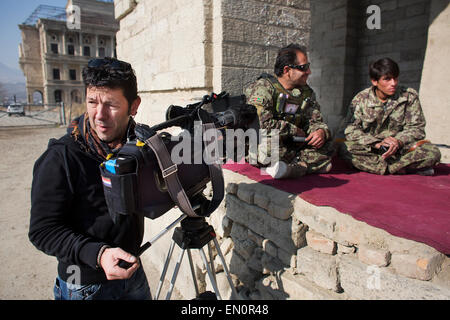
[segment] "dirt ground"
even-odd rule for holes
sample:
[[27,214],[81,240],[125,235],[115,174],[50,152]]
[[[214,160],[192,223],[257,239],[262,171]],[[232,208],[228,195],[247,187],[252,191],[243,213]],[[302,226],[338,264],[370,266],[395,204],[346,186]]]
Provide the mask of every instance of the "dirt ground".
[[[0,259],[0,300],[14,300],[18,299],[33,300],[42,300],[53,299],[53,285],[56,275],[57,262],[55,257],[48,256],[38,250],[29,242],[28,237],[30,202],[30,195],[33,165],[36,160],[46,149],[49,139],[55,137],[61,137],[65,132],[67,128],[45,127],[43,128],[0,128],[0,148],[3,154],[3,158],[0,162]],[[153,296],[159,283],[160,271],[149,265],[144,266]],[[182,298],[175,290],[171,299],[178,299]],[[162,292],[167,288],[167,280]]]

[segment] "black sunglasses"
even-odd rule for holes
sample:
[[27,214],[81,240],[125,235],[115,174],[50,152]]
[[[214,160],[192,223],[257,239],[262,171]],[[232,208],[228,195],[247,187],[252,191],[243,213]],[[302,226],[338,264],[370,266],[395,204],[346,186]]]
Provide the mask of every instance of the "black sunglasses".
[[131,69],[131,65],[128,63],[120,60],[114,59],[91,59],[88,63],[88,67],[96,68],[104,66],[108,66],[110,69],[114,69],[126,71]]
[[294,65],[292,64],[288,65],[288,67],[300,70],[300,71],[304,72],[308,71],[310,67],[310,63],[305,63],[307,64],[299,65]]

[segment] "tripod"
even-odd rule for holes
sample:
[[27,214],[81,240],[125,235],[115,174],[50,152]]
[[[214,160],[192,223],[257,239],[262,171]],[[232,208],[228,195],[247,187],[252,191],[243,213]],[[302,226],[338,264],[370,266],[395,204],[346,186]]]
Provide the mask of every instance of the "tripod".
[[[167,271],[175,245],[176,244],[182,249],[178,257],[174,271],[171,280],[168,293],[165,300],[169,300],[172,294],[179,270],[185,251],[187,251],[189,262],[197,299],[200,295],[197,282],[191,253],[191,249],[198,249],[214,290],[215,295],[218,300],[222,300],[217,285],[215,271],[212,257],[211,242],[213,242],[221,260],[229,284],[235,298],[238,299],[237,293],[232,281],[222,253],[213,227],[206,222],[204,217],[196,218],[188,217],[181,221],[181,227],[177,227],[173,234],[172,241],[167,256],[161,276],[155,298],[157,300],[159,296]],[[208,262],[203,247],[207,244],[210,260],[209,264]]]

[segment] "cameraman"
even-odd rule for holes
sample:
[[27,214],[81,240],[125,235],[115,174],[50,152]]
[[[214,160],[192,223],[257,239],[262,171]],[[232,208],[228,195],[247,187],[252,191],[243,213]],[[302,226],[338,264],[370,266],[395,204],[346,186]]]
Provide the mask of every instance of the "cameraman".
[[[124,223],[115,225],[109,215],[104,195],[99,166],[110,154],[115,154],[134,133],[135,121],[131,118],[136,114],[141,101],[137,93],[137,82],[131,64],[112,58],[90,60],[87,67],[83,69],[83,80],[85,85],[87,111],[72,122],[67,134],[58,140],[54,139],[50,140],[48,148],[36,162],[34,168],[31,195],[31,213],[29,235],[30,241],[40,250],[58,258],[58,275],[55,283],[54,292],[56,300],[103,299],[151,299],[150,291],[145,273],[138,259],[134,255],[142,242],[144,229],[144,218],[136,215],[128,218]],[[127,270],[118,266],[121,259],[132,264]]]

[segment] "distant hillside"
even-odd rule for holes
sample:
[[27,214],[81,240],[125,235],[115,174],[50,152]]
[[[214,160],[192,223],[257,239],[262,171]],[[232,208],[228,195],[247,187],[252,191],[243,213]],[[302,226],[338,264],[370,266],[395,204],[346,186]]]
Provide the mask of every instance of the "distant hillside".
[[11,68],[0,62],[0,80],[2,91],[5,95],[5,97],[9,97],[10,102],[16,96],[17,102],[26,102],[26,91],[25,78],[22,72],[18,70]]
[[22,72],[23,71],[17,70],[19,69],[14,69],[0,62],[0,82],[5,83],[3,84],[12,83],[25,83],[25,78]]
[[10,100],[13,100],[14,95],[15,95],[18,102],[26,102],[27,100],[26,91],[26,87],[25,83],[2,83],[3,89]]

